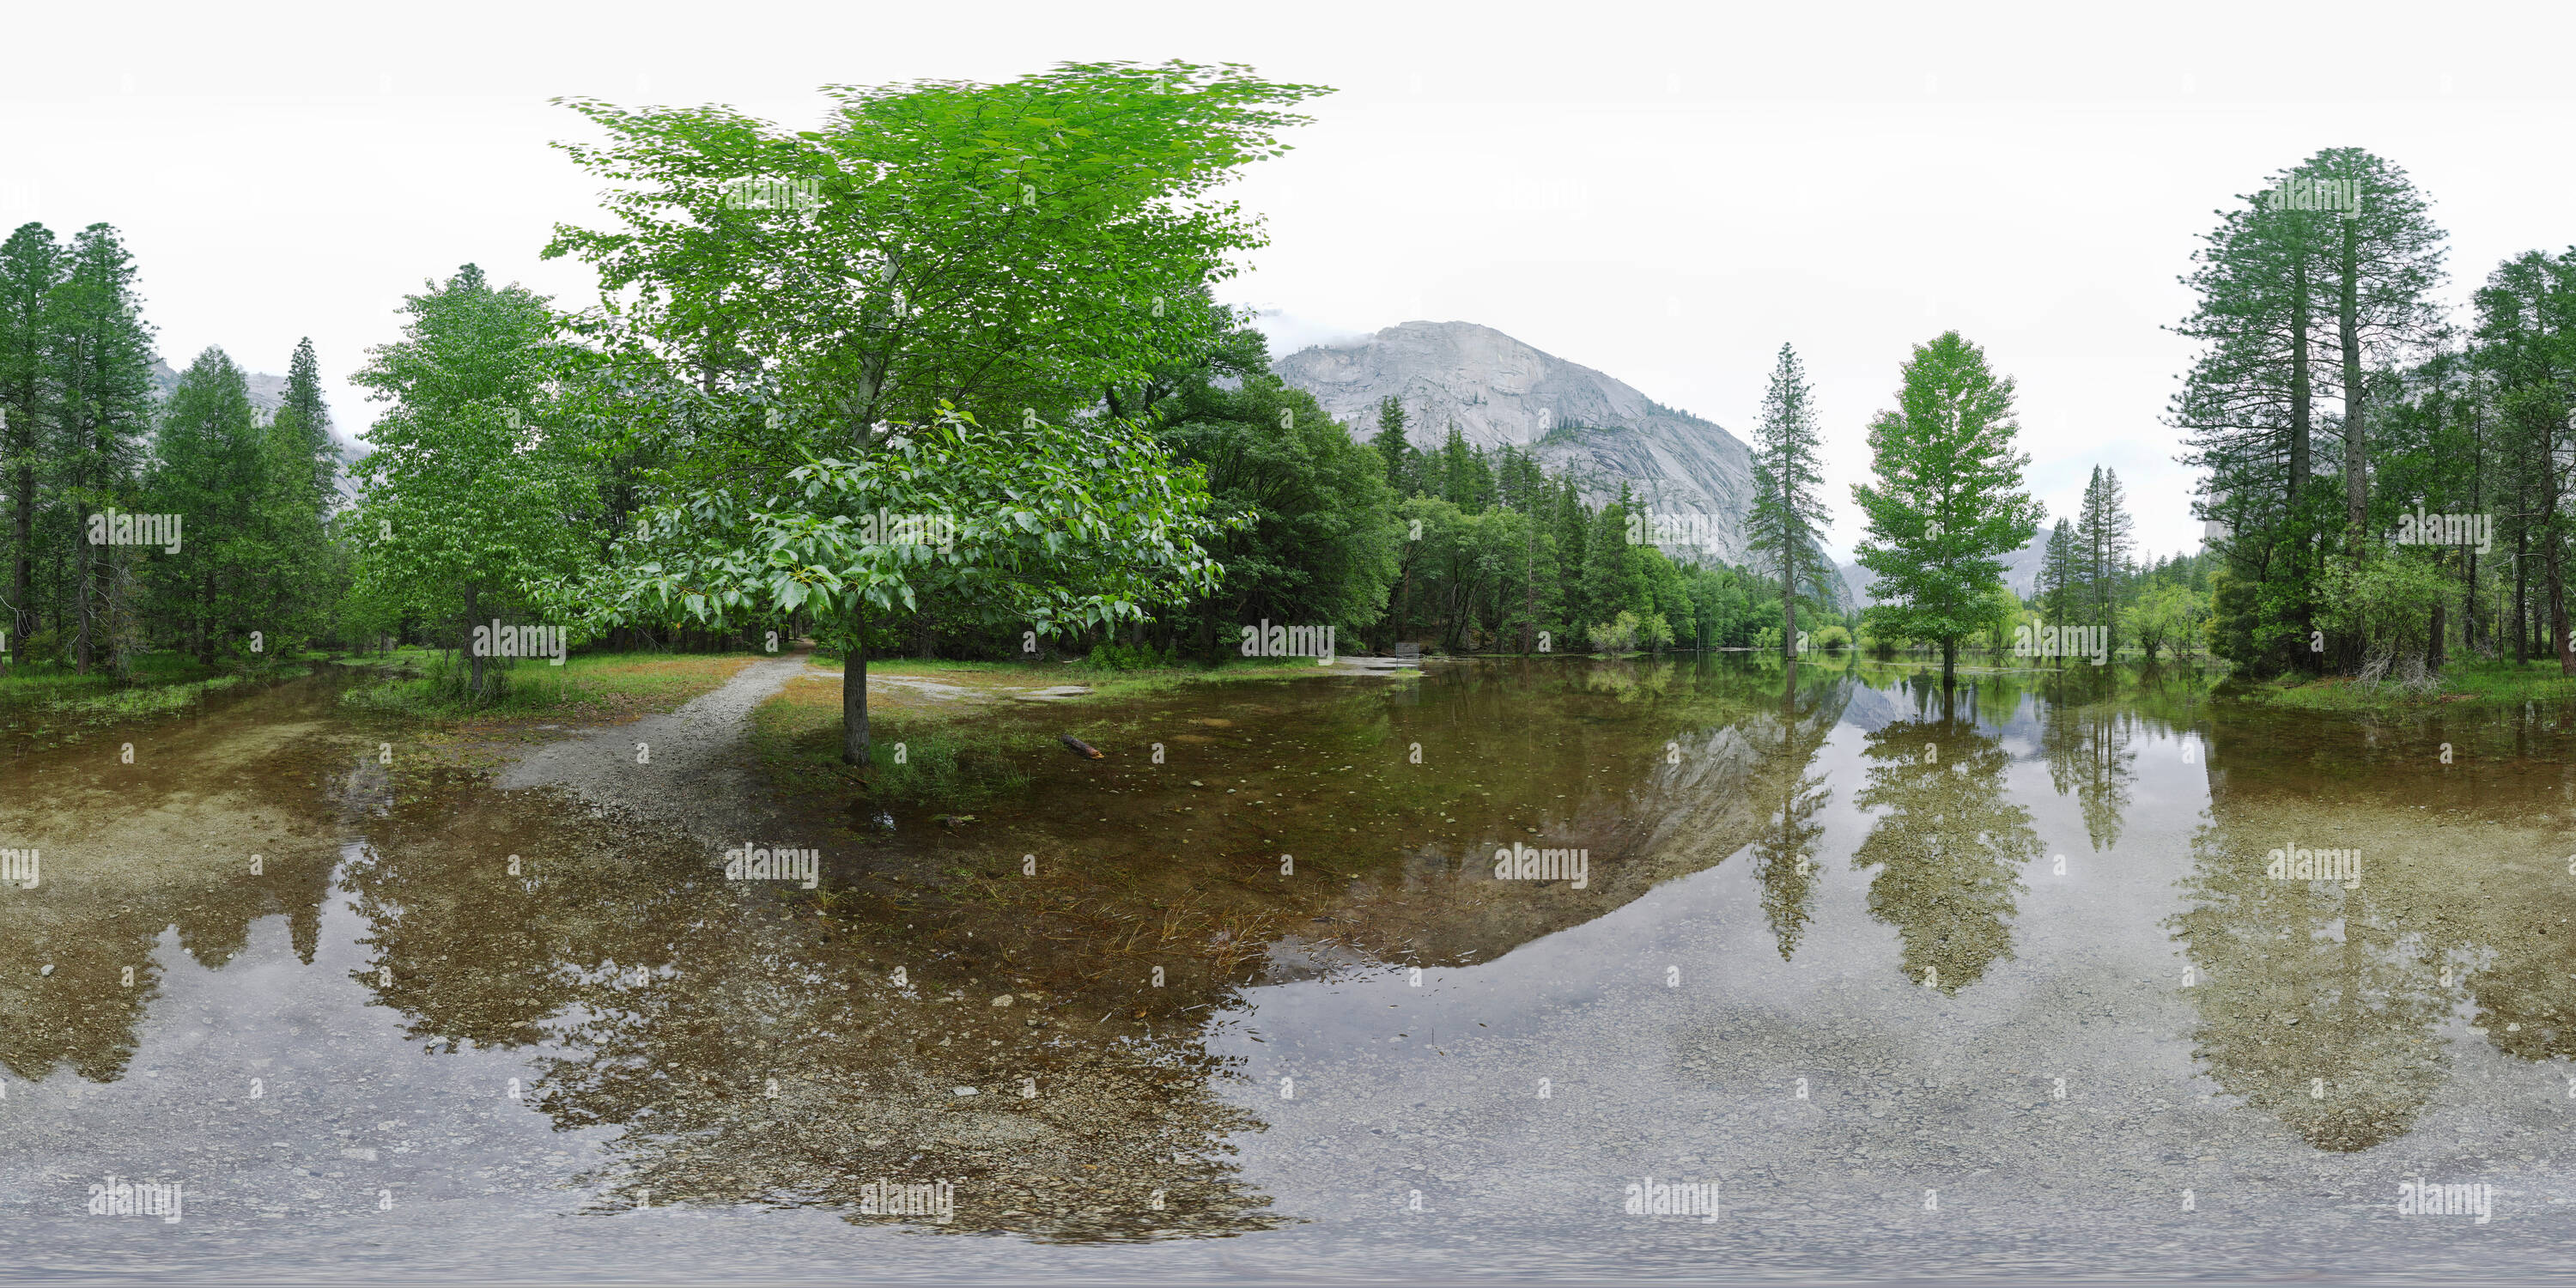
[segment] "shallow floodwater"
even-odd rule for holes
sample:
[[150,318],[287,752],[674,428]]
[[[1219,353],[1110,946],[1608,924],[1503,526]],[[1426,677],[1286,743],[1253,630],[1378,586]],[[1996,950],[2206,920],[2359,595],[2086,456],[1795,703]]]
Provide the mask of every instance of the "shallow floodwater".
[[[2376,720],[2251,709],[2183,670],[1966,671],[1950,696],[1913,669],[1728,657],[1437,663],[1416,674],[1247,678],[1114,705],[997,710],[993,718],[1083,736],[1105,758],[1029,757],[1025,783],[961,806],[784,796],[759,803],[760,833],[720,838],[541,791],[503,792],[449,750],[342,705],[330,671],[158,722],[65,732],[0,712],[0,849],[37,852],[32,888],[0,883],[0,1273],[319,1279],[1300,1278],[1632,1276],[1799,1279],[1911,1274],[2543,1278],[2576,1268],[2576,709],[2531,706]],[[729,849],[791,856],[727,877]]]

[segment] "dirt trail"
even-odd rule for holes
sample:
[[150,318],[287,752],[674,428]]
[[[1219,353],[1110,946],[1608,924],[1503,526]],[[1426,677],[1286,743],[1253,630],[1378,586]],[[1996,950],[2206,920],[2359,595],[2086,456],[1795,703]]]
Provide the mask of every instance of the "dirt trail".
[[797,675],[821,675],[800,655],[752,663],[721,687],[667,714],[602,728],[537,749],[502,772],[496,783],[503,790],[554,787],[581,798],[600,816],[679,825],[708,844],[739,843],[773,820],[756,789],[745,744],[751,712]]

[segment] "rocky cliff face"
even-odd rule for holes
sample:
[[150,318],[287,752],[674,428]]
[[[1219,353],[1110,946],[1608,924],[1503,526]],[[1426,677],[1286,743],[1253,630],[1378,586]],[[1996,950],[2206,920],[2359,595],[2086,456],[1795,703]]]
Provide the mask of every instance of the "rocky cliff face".
[[1659,543],[1675,559],[1747,562],[1741,525],[1750,505],[1752,481],[1748,446],[1715,423],[1659,404],[1636,389],[1602,372],[1554,357],[1489,327],[1469,323],[1415,321],[1382,330],[1360,343],[1310,347],[1277,360],[1274,367],[1287,383],[1310,392],[1327,411],[1362,435],[1374,432],[1379,401],[1392,395],[1406,407],[1410,440],[1425,450],[1438,448],[1453,422],[1469,442],[1490,449],[1512,444],[1535,453],[1547,467],[1570,474],[1593,503],[1615,499],[1623,481],[1652,512],[1698,523],[1678,530],[1686,539]]

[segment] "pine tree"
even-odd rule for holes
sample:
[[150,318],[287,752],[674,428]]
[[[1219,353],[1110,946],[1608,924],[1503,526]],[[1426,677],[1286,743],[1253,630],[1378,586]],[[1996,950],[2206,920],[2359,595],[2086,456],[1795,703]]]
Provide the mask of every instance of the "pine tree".
[[[78,517],[125,501],[154,406],[151,333],[141,318],[135,266],[113,227],[103,223],[86,227],[71,243],[64,279],[48,297],[49,362],[61,399],[56,438],[65,473],[65,495]],[[88,672],[97,642],[102,567],[83,538],[73,548],[74,661],[77,671]]]
[[1958,642],[1988,623],[1991,588],[2002,584],[2002,556],[2025,545],[2036,532],[2042,509],[2022,488],[2028,457],[2014,450],[2013,380],[1992,374],[1981,350],[1952,330],[1915,349],[1903,368],[1898,410],[1880,412],[1869,429],[1876,483],[1852,488],[1866,519],[1867,534],[1856,550],[1858,561],[1877,575],[1878,602],[1865,610],[1866,619],[1889,634],[1936,641],[1942,648],[1944,689],[1952,686]]
[[2427,204],[2402,169],[2359,148],[2339,148],[2319,152],[2301,168],[2309,174],[2351,185],[2354,210],[2329,223],[2327,279],[2338,350],[2339,383],[2343,397],[2344,475],[2348,540],[2357,542],[2366,527],[2369,507],[2368,366],[2388,366],[2396,357],[2423,349],[2442,328],[2442,314],[2434,296],[2443,281],[2443,231],[2430,220]]
[[1399,500],[1412,494],[1413,488],[1408,465],[1413,452],[1406,433],[1406,415],[1400,401],[1391,394],[1381,400],[1378,409],[1378,429],[1371,441],[1383,460],[1388,484]]
[[337,483],[342,463],[340,452],[331,434],[329,417],[322,390],[318,361],[309,337],[300,340],[290,360],[286,389],[274,423],[285,433],[300,440],[298,452],[311,462],[315,506],[320,514],[327,515],[337,501]]
[[[2096,465],[2081,503],[2075,537],[2081,562],[2079,574],[2094,623],[2108,633],[2115,629],[2122,584],[2134,552],[2133,521],[2126,511],[2123,492],[2114,471]],[[2109,647],[2117,648],[2116,638],[2109,640]]]
[[33,222],[19,227],[0,248],[0,473],[9,505],[9,602],[8,631],[22,641],[37,630],[33,579],[40,461],[50,437],[51,418],[56,408],[49,359],[48,299],[64,273],[63,255],[51,231]]
[[[1753,461],[1755,499],[1745,527],[1748,549],[1770,554],[1782,584],[1783,630],[1781,644],[1784,657],[1794,656],[1797,633],[1795,607],[1802,569],[1815,531],[1830,518],[1821,498],[1820,435],[1811,392],[1792,346],[1783,343],[1764,400],[1762,421],[1756,432]],[[1824,570],[1820,560],[1808,570],[1810,579]]]
[[184,516],[196,539],[156,561],[153,571],[161,590],[162,617],[172,625],[186,623],[185,635],[200,661],[211,663],[220,649],[256,630],[275,635],[277,623],[261,610],[274,606],[264,564],[273,551],[273,538],[262,503],[271,492],[270,461],[242,371],[219,347],[209,347],[183,373],[161,413],[150,492],[155,507]]
[[2067,608],[2080,581],[2080,559],[2075,535],[2067,520],[2061,517],[2056,521],[2046,545],[2038,578],[2039,596],[2050,623],[2062,637]]

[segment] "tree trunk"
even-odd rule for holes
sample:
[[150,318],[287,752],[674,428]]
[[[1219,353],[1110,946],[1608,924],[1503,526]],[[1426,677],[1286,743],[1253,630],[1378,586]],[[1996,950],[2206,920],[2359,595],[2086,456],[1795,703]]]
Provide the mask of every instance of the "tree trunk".
[[[2528,555],[2527,530],[2521,522],[2516,523],[2516,556],[2514,560],[2514,600],[2512,616],[2512,627],[2514,635],[2514,657],[2518,665],[2530,661],[2528,612]],[[2517,509],[2524,508],[2528,503],[2517,488]]]
[[1941,641],[1943,666],[1943,688],[1946,695],[1953,683],[1955,667],[1956,640],[1946,638]]
[[867,681],[863,612],[853,611],[850,644],[845,656],[843,690],[843,736],[842,759],[845,764],[864,766],[870,763],[870,743],[867,704]]
[[482,699],[484,684],[484,655],[472,647],[471,634],[477,623],[479,598],[477,588],[469,582],[464,589],[465,637],[462,641],[469,656],[471,700],[478,702]]
[[2342,219],[2341,278],[2338,301],[2345,411],[2344,475],[2347,512],[2348,536],[2357,549],[2367,523],[2368,495],[2368,436],[2366,430],[2358,316],[2358,220]]
[[1795,659],[1795,619],[1794,571],[1791,554],[1784,548],[1783,569],[1784,577],[1783,595],[1784,629],[1782,644],[1782,654],[1784,658]]
[[2556,541],[2551,539],[2546,555],[2546,572],[2552,642],[2562,669],[2562,676],[2576,677],[2576,638],[2570,638],[2569,616]]
[[31,595],[32,573],[32,514],[35,498],[35,477],[32,453],[19,461],[13,505],[14,539],[12,617],[11,628],[19,638],[34,634],[34,615]]

